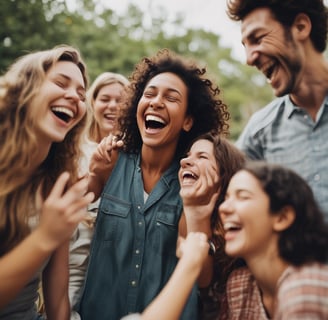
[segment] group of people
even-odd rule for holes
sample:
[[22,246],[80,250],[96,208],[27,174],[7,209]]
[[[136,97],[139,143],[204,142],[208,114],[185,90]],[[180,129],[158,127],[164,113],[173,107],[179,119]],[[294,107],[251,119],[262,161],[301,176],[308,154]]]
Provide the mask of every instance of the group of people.
[[[235,144],[229,140],[229,109],[221,97],[221,90],[197,64],[166,49],[159,50],[154,56],[142,58],[128,79],[117,73],[104,72],[88,87],[87,69],[78,50],[66,45],[25,55],[17,60],[0,79],[0,319],[87,319],[142,319],[328,319],[328,174],[324,167],[328,157],[328,78],[328,63],[323,55],[326,47],[328,11],[322,0],[227,0],[229,18],[241,22],[242,39],[249,65],[257,67],[267,78],[277,98],[268,105],[254,114]],[[42,313],[37,308],[36,299],[42,291]]]

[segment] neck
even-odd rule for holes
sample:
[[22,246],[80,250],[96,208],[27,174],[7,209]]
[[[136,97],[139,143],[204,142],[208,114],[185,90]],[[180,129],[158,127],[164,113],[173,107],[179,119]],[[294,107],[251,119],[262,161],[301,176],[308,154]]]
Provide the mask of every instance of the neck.
[[141,153],[141,166],[142,174],[143,178],[144,188],[147,193],[150,193],[153,188],[159,180],[165,171],[169,168],[172,163],[174,159],[174,153],[166,152],[143,146]]
[[270,317],[273,317],[274,308],[277,291],[277,284],[279,279],[283,273],[289,265],[277,255],[272,255],[265,258],[261,257],[254,258],[246,261],[248,266],[256,281],[261,292],[263,305],[266,311]]

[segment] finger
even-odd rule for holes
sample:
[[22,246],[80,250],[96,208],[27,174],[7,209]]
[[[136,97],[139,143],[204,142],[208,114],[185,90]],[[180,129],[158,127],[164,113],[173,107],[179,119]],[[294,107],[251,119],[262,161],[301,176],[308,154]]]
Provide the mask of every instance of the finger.
[[57,198],[61,197],[64,192],[66,186],[68,182],[70,176],[68,172],[63,172],[58,178],[55,183],[50,193],[48,198]]

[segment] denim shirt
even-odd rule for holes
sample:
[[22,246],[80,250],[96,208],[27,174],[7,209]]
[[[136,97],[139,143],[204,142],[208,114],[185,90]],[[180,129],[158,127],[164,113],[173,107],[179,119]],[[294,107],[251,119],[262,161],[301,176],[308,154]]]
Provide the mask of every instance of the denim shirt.
[[[162,289],[171,275],[177,263],[176,252],[176,244],[178,233],[178,225],[182,209],[182,204],[179,194],[178,170],[180,166],[176,162],[165,172],[152,191],[145,203],[142,175],[140,167],[140,156],[121,153],[117,163],[102,193],[90,255],[90,260],[88,268],[84,290],[80,305],[80,312],[82,319],[91,320],[97,319],[116,320],[130,313],[142,312]],[[197,291],[195,287],[190,297],[181,319],[192,320],[197,318]]]
[[277,98],[264,108],[258,111],[252,116],[238,140],[236,144],[242,150],[252,159],[259,159],[284,165],[294,170],[308,182],[312,189],[315,197],[325,216],[325,219],[328,223],[328,105],[328,97],[327,95],[317,115],[315,122],[304,109],[296,106],[291,101],[288,95],[281,98]]

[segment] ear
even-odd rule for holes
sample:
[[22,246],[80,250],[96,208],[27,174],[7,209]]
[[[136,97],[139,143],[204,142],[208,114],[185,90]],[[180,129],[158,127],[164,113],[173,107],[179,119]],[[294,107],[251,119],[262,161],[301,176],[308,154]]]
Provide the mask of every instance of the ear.
[[310,19],[309,16],[303,13],[299,13],[295,18],[292,29],[293,30],[293,34],[296,39],[303,40],[307,38],[309,38],[312,27],[312,24]]
[[289,227],[291,226],[295,219],[296,214],[295,213],[295,209],[290,206],[286,206],[280,210],[280,213],[275,216],[273,225],[273,229],[278,232],[284,231],[285,230]]
[[192,116],[188,115],[187,115],[184,121],[184,123],[182,129],[187,132],[189,132],[191,129],[193,125],[194,120],[193,120]]

